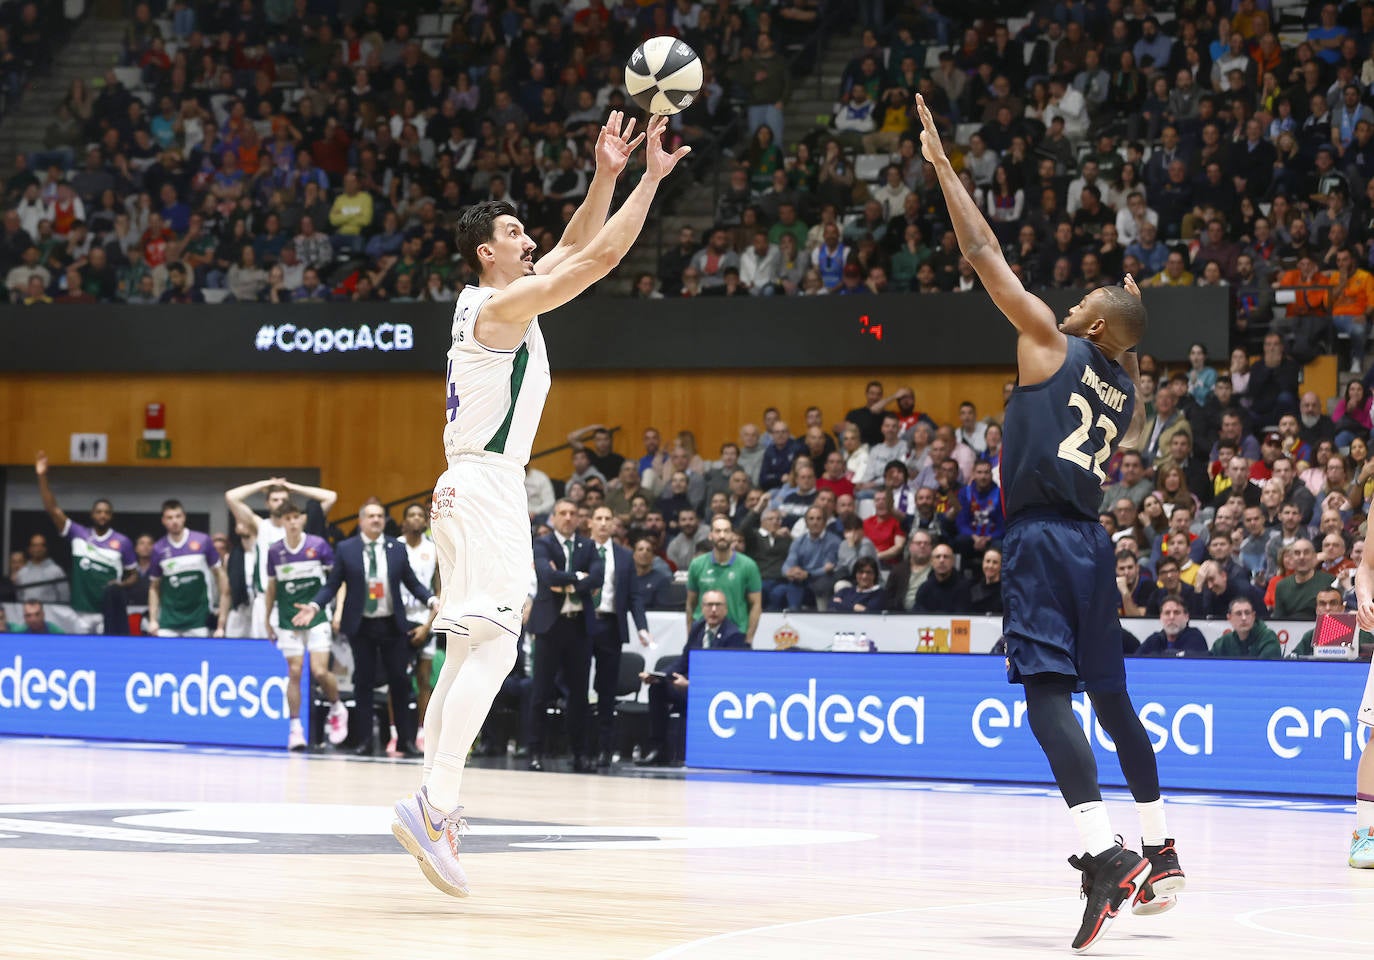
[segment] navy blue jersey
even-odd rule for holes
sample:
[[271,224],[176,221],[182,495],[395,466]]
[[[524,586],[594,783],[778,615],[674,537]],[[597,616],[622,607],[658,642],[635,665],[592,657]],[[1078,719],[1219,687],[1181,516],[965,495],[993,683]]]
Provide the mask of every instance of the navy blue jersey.
[[1097,520],[1105,476],[1103,466],[1116,450],[1129,425],[1135,400],[1133,386],[1127,373],[1086,339],[1068,336],[1066,356],[1060,368],[1043,383],[1016,387],[1006,407],[1001,465],[1002,488],[1009,522],[1025,510],[1049,510],[1066,516]]

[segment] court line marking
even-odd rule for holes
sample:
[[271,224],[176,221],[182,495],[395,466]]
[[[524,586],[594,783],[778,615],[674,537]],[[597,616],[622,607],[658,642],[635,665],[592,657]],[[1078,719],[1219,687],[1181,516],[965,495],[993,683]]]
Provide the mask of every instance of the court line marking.
[[[1319,903],[1317,904],[1296,904],[1258,909],[1234,918],[1238,924],[1264,934],[1285,936],[1307,940],[1364,947],[1368,945],[1368,940],[1360,941],[1301,933],[1265,926],[1257,922],[1255,918],[1265,914],[1298,909],[1307,910],[1324,907],[1338,907],[1342,909],[1348,909],[1353,905],[1333,903]],[[1357,890],[1353,892],[1371,892],[1363,890]]]
[[[649,956],[648,960],[666,960],[709,945],[745,936],[830,922],[877,918],[897,915],[979,907],[978,903],[966,902],[914,908],[910,907],[881,911],[822,917],[779,923],[727,932],[679,944]],[[1061,902],[1071,898],[1065,897],[1055,897],[1002,902],[1002,906],[1017,906]]]
[[[847,921],[979,907],[978,903],[971,901],[959,903],[812,918],[731,931],[675,945],[650,956],[645,960],[667,960],[713,944],[757,934],[767,933],[835,921]],[[1327,906],[1331,904],[1295,904],[1282,907],[1262,909],[1232,918],[1258,932],[1293,936],[1339,943],[1353,943],[1360,946],[1367,945],[1364,941],[1339,940],[1300,934],[1286,934],[1282,931],[1244,923],[1246,919],[1255,915],[1281,909],[1310,909],[1314,906]],[[1190,900],[1201,897],[1272,894],[1270,889],[1237,890],[1220,890],[1190,891],[1185,894]],[[1000,902],[1003,907],[1013,907],[1064,902],[1077,899],[1069,896]],[[1374,893],[1374,891],[1356,887],[1353,893]]]

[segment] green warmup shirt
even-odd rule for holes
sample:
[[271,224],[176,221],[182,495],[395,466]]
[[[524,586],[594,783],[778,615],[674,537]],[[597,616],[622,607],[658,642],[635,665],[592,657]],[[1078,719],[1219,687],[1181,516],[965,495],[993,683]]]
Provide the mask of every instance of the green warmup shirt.
[[279,628],[285,630],[309,629],[327,621],[324,609],[320,609],[306,628],[299,628],[293,625],[292,618],[298,611],[295,605],[309,603],[326,581],[326,572],[333,563],[332,549],[322,538],[312,535],[304,535],[301,542],[294,551],[287,547],[285,538],[269,546],[267,553],[267,577],[276,581],[276,604]]
[[700,597],[710,590],[719,590],[725,594],[727,601],[727,616],[747,635],[750,608],[748,594],[761,592],[762,582],[758,566],[751,558],[734,551],[730,560],[723,564],[716,562],[713,551],[695,558],[690,565],[688,575],[688,591],[697,593],[697,604],[692,616],[694,620],[702,618]]
[[72,556],[71,585],[71,606],[77,613],[90,614],[102,612],[104,592],[111,583],[122,579],[125,570],[134,567],[137,562],[132,542],[125,536],[113,530],[108,530],[101,536],[90,529],[69,519],[62,535],[70,539]]
[[183,542],[178,545],[165,536],[154,545],[149,575],[150,579],[159,579],[160,610],[158,617],[158,628],[173,631],[185,631],[206,628],[210,614],[210,599],[216,584],[212,571],[219,563],[220,558],[209,535],[185,530]]

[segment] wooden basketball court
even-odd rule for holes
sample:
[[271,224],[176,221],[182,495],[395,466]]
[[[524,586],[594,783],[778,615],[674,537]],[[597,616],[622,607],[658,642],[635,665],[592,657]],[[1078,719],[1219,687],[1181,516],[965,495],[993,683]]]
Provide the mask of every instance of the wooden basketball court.
[[[472,831],[463,844],[474,897],[455,901],[434,891],[389,834],[392,801],[415,788],[418,764],[276,754],[0,740],[0,957],[92,960],[296,957],[707,958],[1008,958],[1064,955],[1081,913],[1075,875],[1063,859],[1073,851],[1072,830],[1058,797],[1046,789],[721,775],[593,776],[477,768],[466,775],[465,796]],[[1183,795],[1167,808],[1191,885],[1175,911],[1152,919],[1123,914],[1094,951],[1097,956],[1185,959],[1229,954],[1253,960],[1367,955],[1374,871],[1353,871],[1344,864],[1353,819],[1345,804]],[[1137,830],[1133,809],[1123,797],[1112,803],[1114,823],[1129,836]]]

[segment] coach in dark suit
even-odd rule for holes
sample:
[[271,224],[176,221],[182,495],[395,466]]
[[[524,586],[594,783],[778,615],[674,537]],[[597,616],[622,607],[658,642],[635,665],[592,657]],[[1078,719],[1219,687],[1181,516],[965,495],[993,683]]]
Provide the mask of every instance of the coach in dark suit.
[[358,534],[340,543],[327,581],[310,603],[302,605],[292,622],[303,627],[346,586],[340,623],[342,634],[348,638],[354,657],[354,686],[355,708],[349,726],[357,741],[356,754],[373,755],[373,697],[379,655],[386,674],[397,731],[399,752],[408,757],[424,756],[416,747],[409,709],[410,678],[407,672],[411,654],[401,586],[434,608],[438,601],[411,570],[406,549],[399,541],[384,535],[386,516],[381,504],[371,500],[360,510]]
[[595,667],[594,688],[597,694],[596,753],[598,768],[609,768],[614,743],[617,690],[622,649],[630,640],[626,619],[627,612],[632,616],[639,636],[648,637],[648,626],[640,594],[634,590],[634,557],[629,550],[611,540],[615,516],[609,507],[601,506],[595,509],[591,518],[593,545],[604,568],[602,580],[586,605],[586,621]]
[[591,654],[591,643],[586,624],[586,608],[595,590],[603,584],[604,570],[592,541],[577,534],[577,507],[569,500],[558,500],[549,519],[554,532],[533,542],[534,566],[538,585],[527,630],[535,638],[532,699],[533,717],[529,733],[529,769],[544,770],[542,752],[546,722],[546,705],[555,698],[556,682],[560,677],[567,695],[564,716],[567,737],[573,753],[575,772],[595,772],[595,765],[585,756],[587,741],[586,720]]
[[746,635],[726,616],[727,608],[725,594],[717,590],[707,590],[701,598],[702,618],[693,623],[681,656],[664,672],[667,679],[658,679],[645,672],[640,678],[649,683],[649,707],[650,729],[648,749],[637,765],[644,766],[667,765],[670,761],[666,748],[668,718],[672,707],[676,704],[685,714],[689,682],[690,656],[692,649],[750,649]]

